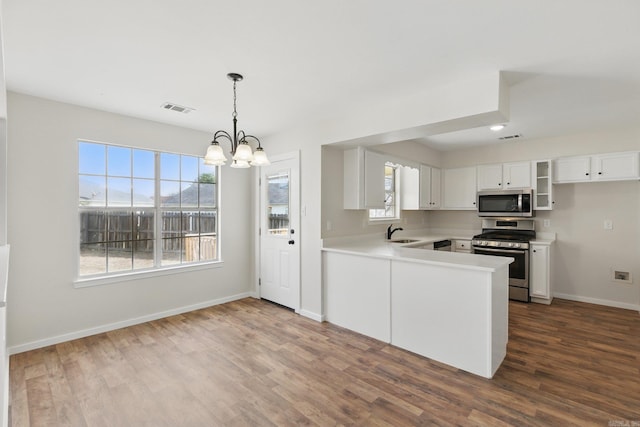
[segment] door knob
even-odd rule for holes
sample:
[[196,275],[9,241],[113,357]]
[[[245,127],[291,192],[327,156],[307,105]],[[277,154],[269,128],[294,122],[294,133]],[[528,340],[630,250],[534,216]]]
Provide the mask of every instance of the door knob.
[[288,243],[290,245],[292,245],[296,242],[293,240],[289,240]]

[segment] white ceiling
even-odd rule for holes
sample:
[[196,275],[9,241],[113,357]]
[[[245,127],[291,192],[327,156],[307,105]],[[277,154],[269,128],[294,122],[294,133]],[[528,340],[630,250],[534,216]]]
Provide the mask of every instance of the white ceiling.
[[[211,132],[231,128],[232,84],[225,76],[229,71],[243,73],[246,79],[238,84],[238,122],[246,132],[261,136],[278,133],[294,122],[316,121],[373,97],[407,93],[414,89],[434,87],[500,70],[504,72],[511,89],[511,116],[507,127],[498,134],[483,128],[430,136],[421,141],[444,151],[479,143],[495,143],[498,136],[520,133],[526,139],[594,130],[614,126],[638,125],[640,116],[640,0],[545,0],[525,1],[503,0],[268,0],[184,0],[2,0],[6,79],[8,90]],[[186,115],[160,108],[167,101],[196,109]]]

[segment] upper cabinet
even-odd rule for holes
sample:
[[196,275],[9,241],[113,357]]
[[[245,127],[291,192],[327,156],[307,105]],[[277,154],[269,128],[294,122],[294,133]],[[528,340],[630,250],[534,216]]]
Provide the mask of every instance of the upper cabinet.
[[576,182],[591,181],[591,158],[588,156],[580,156],[578,157],[567,157],[554,160],[553,166],[554,183],[571,182]]
[[551,210],[553,207],[552,165],[552,160],[539,160],[537,161],[532,161],[532,176],[531,180],[533,185],[532,187],[534,191],[534,210]]
[[639,152],[622,152],[620,153],[611,153],[588,156],[566,157],[555,160],[553,169],[554,183],[573,183],[578,182],[601,181],[640,179],[639,162]]
[[420,164],[419,168],[407,166],[399,166],[401,198],[400,198],[401,210],[428,210],[440,208],[441,180],[441,173],[440,169]]
[[487,190],[513,189],[520,188],[531,188],[531,162],[517,162],[500,164],[484,165],[477,166],[477,187],[478,191]]
[[599,181],[615,180],[636,179],[640,178],[639,163],[639,152],[625,152],[623,153],[613,153],[597,155],[592,156],[592,164],[593,172],[592,179]]
[[385,196],[385,168],[386,158],[381,154],[359,147],[344,151],[344,194],[343,205],[344,209],[383,209]]
[[477,184],[476,167],[464,167],[462,168],[444,169],[442,176],[442,205],[443,209],[452,209],[469,210],[476,209],[476,192]]
[[441,200],[441,170],[430,166],[420,165],[420,209],[436,209],[440,208]]

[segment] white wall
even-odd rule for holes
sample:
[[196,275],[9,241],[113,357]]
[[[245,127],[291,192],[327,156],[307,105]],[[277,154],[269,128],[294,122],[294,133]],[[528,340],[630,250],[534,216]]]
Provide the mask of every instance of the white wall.
[[203,154],[211,137],[205,133],[46,100],[9,92],[8,100],[8,207],[8,240],[12,247],[12,259],[8,294],[8,342],[15,352],[120,325],[198,306],[209,305],[252,292],[251,271],[245,267],[252,264],[250,236],[251,224],[251,187],[250,172],[223,167],[221,174],[221,239],[223,267],[78,289],[73,287],[75,258],[77,254],[77,139],[83,139],[198,155]]

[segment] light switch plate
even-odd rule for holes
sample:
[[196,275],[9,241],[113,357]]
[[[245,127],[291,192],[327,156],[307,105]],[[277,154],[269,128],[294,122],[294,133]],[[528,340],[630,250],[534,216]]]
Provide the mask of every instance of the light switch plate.
[[607,230],[612,230],[613,228],[613,224],[612,220],[604,220],[604,229]]

